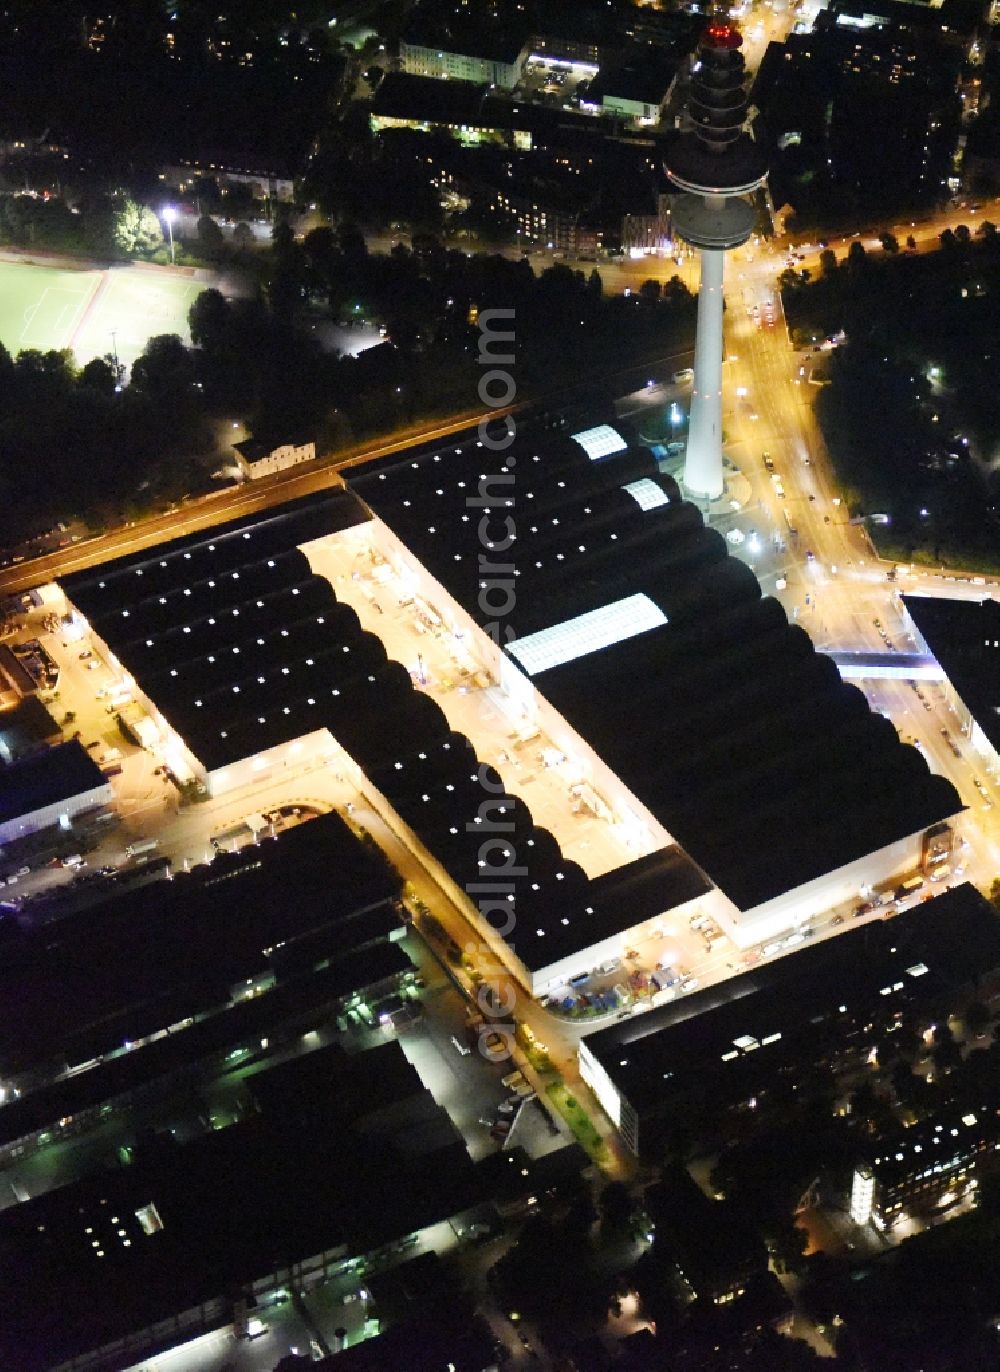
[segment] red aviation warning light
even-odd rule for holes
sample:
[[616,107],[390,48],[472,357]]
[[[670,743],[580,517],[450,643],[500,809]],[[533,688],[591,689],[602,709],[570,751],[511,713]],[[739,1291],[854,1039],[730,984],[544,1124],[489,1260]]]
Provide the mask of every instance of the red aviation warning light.
[[727,24],[712,24],[706,30],[703,41],[707,45],[717,49],[726,49],[735,50],[742,46],[742,36],[736,28]]

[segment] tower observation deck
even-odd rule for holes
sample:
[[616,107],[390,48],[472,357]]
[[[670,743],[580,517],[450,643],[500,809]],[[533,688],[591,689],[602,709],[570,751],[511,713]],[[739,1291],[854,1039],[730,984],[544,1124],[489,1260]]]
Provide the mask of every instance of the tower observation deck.
[[723,494],[722,439],[722,346],[724,253],[748,240],[755,220],[753,206],[744,198],[763,184],[768,172],[766,153],[745,132],[747,113],[746,81],[741,34],[733,24],[718,19],[711,21],[699,44],[685,113],[691,128],[678,134],[669,148],[664,168],[669,178],[682,192],[673,209],[673,227],[683,240],[699,251],[701,265],[694,368],[694,383],[684,475],[684,486],[692,496],[712,500]]

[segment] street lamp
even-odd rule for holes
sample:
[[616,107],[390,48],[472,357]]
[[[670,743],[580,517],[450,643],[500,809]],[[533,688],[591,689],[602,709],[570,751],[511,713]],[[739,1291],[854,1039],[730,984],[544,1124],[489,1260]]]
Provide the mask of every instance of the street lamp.
[[177,217],[177,209],[173,206],[166,206],[163,211],[163,218],[167,225],[169,241],[171,265],[175,264],[175,250],[173,232],[173,225]]

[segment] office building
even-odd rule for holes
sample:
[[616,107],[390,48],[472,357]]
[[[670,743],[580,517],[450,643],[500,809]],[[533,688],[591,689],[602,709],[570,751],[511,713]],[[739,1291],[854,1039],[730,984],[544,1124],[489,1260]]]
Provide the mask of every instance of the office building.
[[794,956],[770,962],[633,1019],[614,1024],[588,1037],[579,1050],[581,1073],[633,1152],[654,1157],[659,1143],[675,1124],[711,1116],[717,1129],[788,1082],[797,1083],[814,1066],[856,1056],[859,1066],[868,1057],[877,1027],[888,1028],[902,1016],[928,1022],[958,1010],[971,994],[988,996],[1000,972],[1000,924],[991,906],[967,883],[893,918],[876,920],[799,949]]

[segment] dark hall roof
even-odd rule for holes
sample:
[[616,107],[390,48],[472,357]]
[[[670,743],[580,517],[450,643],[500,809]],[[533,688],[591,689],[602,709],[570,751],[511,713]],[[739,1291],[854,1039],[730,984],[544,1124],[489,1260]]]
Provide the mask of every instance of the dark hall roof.
[[0,769],[0,823],[5,823],[62,801],[68,800],[106,784],[106,779],[93,759],[80,742],[75,739],[31,755]]
[[721,1111],[774,1083],[780,1070],[789,1070],[792,1081],[816,1061],[816,1045],[834,1032],[846,1039],[860,1026],[903,1003],[945,1007],[964,988],[1000,965],[1000,921],[988,902],[967,882],[891,919],[875,920],[812,944],[724,982],[595,1033],[586,1039],[586,1048],[607,1071],[615,1085],[641,1117],[668,1111],[693,1096],[709,1098]]
[[739,909],[752,908],[959,811],[962,803],[948,780],[931,775],[924,761],[813,646],[803,630],[789,625],[778,602],[762,598],[758,581],[657,466],[650,452],[605,423],[571,436],[522,419],[510,450],[494,452],[464,435],[447,447],[419,450],[361,469],[350,478],[352,487],[468,613],[482,626],[496,618],[480,604],[481,556],[510,567],[514,603],[498,627],[515,635],[506,650],[514,663],[533,657],[533,683]]
[[[396,896],[400,884],[381,857],[359,841],[333,812],[300,825],[167,881],[119,893],[104,903],[35,929],[5,925],[0,980],[0,1000],[8,1007],[0,1026],[0,1068],[12,1074],[61,1055],[72,1064],[91,1060],[189,1016],[227,1004],[232,986],[269,968],[267,950],[327,928],[343,928],[369,908]],[[357,946],[349,931],[342,935],[344,947]],[[289,883],[294,875],[295,899],[288,899]]]
[[327,492],[287,504],[275,513],[238,520],[67,578],[62,584],[67,596],[209,772],[327,725],[331,702],[340,692],[364,695],[368,674],[386,659],[380,643],[362,632],[354,612],[338,603],[329,582],[313,574],[298,545],[359,523],[367,516],[358,502],[345,492]]
[[978,602],[907,594],[903,599],[907,611],[948,679],[994,749],[1000,751],[1000,602],[987,596]]
[[389,72],[382,80],[372,99],[372,115],[437,123],[474,126],[481,123],[482,105],[489,86],[472,82],[456,80],[445,81],[402,72]]
[[[240,1288],[296,1262],[344,1244],[355,1255],[462,1211],[482,1198],[475,1170],[459,1138],[444,1120],[447,1143],[420,1167],[409,1166],[405,1145],[413,1111],[442,1115],[395,1042],[352,1057],[335,1047],[309,1054],[316,1093],[298,1104],[294,1127],[267,1112],[178,1146],[165,1142],[137,1150],[132,1165],[92,1176],[0,1213],[0,1290],[5,1308],[0,1334],[0,1364],[20,1372],[38,1372]],[[365,1126],[373,1110],[388,1098],[408,1106],[410,1114],[375,1136]]]

